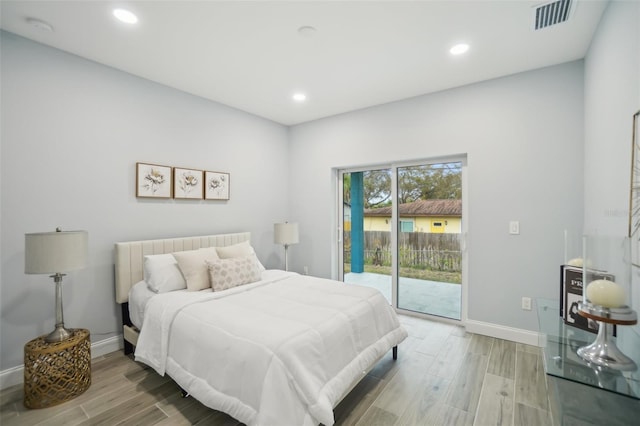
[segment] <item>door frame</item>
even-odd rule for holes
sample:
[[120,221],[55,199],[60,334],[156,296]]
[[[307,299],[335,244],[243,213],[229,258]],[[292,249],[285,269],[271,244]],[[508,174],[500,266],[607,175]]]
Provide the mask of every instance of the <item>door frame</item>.
[[[363,166],[345,167],[336,167],[332,171],[336,185],[336,211],[334,228],[336,232],[332,242],[332,250],[336,250],[332,258],[335,262],[332,269],[332,279],[344,281],[343,229],[344,205],[343,174],[348,173],[385,169],[391,169],[391,194],[392,198],[391,237],[392,263],[391,273],[392,287],[391,293],[392,297],[392,307],[399,313],[422,318],[433,319],[439,321],[463,326],[467,322],[468,304],[468,278],[469,274],[468,253],[468,206],[469,202],[468,191],[468,162],[466,153],[454,155],[407,161],[399,161],[388,163],[380,163]],[[398,264],[397,259],[398,203],[394,201],[397,199],[397,172],[399,167],[408,167],[429,164],[447,163],[450,162],[462,162],[461,182],[462,206],[461,231],[462,271],[461,296],[461,320],[452,319],[398,308]]]

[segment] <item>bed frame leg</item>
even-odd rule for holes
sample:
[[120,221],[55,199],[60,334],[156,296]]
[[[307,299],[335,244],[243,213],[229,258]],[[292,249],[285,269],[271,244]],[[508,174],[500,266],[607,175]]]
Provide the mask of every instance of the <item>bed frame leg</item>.
[[125,340],[124,341],[124,346],[123,351],[124,349],[124,355],[128,355],[133,353],[134,351],[134,346],[129,342]]
[[[126,303],[121,304],[122,314],[122,319],[123,327],[127,325],[131,326],[132,324],[129,315],[128,302],[124,302]],[[124,349],[124,355],[128,355],[134,352],[134,347],[131,343],[124,339],[124,334],[123,332]]]
[[395,346],[392,349],[392,354],[393,360],[397,360],[398,348],[399,347]]

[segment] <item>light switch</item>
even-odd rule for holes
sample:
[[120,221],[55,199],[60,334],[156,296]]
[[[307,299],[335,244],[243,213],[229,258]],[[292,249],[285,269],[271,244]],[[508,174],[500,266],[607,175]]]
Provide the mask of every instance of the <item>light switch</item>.
[[519,221],[510,221],[509,226],[509,233],[513,235],[516,235],[520,233],[519,230]]

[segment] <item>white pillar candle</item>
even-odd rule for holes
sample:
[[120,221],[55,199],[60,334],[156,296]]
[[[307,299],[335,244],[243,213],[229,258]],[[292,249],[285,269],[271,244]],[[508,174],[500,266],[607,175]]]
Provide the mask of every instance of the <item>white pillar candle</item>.
[[570,266],[579,267],[583,267],[583,259],[581,258],[574,258],[567,261],[567,265]]
[[600,279],[592,281],[587,287],[586,292],[588,300],[593,304],[602,306],[608,308],[616,308],[625,305],[625,292],[621,285],[609,280]]

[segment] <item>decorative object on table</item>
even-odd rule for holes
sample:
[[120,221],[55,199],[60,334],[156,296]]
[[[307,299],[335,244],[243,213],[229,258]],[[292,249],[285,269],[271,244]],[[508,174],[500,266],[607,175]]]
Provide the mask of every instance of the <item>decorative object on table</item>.
[[[561,298],[561,314],[566,325],[567,324],[594,333],[598,333],[598,323],[579,314],[578,305],[583,299],[583,268],[569,265],[562,265],[561,269],[562,273]],[[613,276],[599,272],[593,274],[592,279],[596,277],[601,280],[613,280]]]
[[637,313],[626,305],[618,308],[607,308],[593,304],[580,302],[578,309],[580,314],[590,319],[598,322],[599,326],[598,334],[595,341],[589,345],[579,348],[577,352],[579,356],[587,362],[617,370],[628,371],[633,371],[637,369],[637,366],[633,360],[625,355],[617,346],[613,339],[613,329],[614,325],[633,325],[637,324]]
[[172,167],[145,163],[136,163],[136,197],[143,198],[172,198]]
[[299,237],[298,224],[285,222],[286,223],[278,223],[274,224],[274,241],[276,244],[280,244],[284,246],[285,254],[285,271],[288,271],[288,246],[299,243]]
[[64,327],[62,299],[62,279],[68,271],[84,268],[87,264],[88,250],[88,233],[84,231],[62,231],[58,227],[55,232],[35,233],[25,234],[25,274],[52,274],[56,287],[55,309],[56,315],[55,330],[43,339],[49,343],[64,341],[71,336],[71,332]]
[[230,174],[226,173],[209,171],[205,171],[205,193],[204,198],[207,200],[229,200],[230,196]]
[[[633,325],[637,323],[637,314],[633,309],[626,305],[631,281],[630,239],[626,237],[616,237],[586,236],[583,243],[585,264],[594,266],[583,268],[583,281],[587,284],[586,289],[583,293],[583,298],[578,305],[578,311],[581,316],[598,323],[598,334],[595,341],[589,345],[581,347],[577,350],[577,354],[584,360],[593,365],[624,371],[633,371],[637,369],[636,363],[619,349],[613,336],[613,326],[620,326]],[[610,273],[606,279],[602,278],[603,270]]]
[[[582,278],[583,258],[578,256],[582,254],[582,236],[577,238],[566,229],[564,231],[564,263],[560,267],[559,306],[560,315],[566,322],[567,316],[567,311],[565,305],[567,298],[565,294],[568,288],[572,289],[571,293],[582,295]],[[570,302],[569,306],[572,306]]]
[[173,171],[174,191],[173,191],[175,199],[196,199],[201,200],[203,197],[203,171],[201,170],[178,168],[174,168]]
[[51,343],[46,341],[44,336],[39,337],[27,343],[24,348],[24,405],[28,408],[45,408],[65,402],[78,396],[88,389],[91,383],[91,347],[88,329],[71,329],[69,338],[65,341]]

